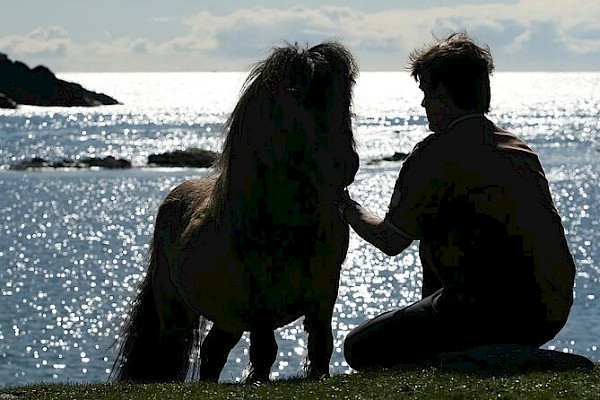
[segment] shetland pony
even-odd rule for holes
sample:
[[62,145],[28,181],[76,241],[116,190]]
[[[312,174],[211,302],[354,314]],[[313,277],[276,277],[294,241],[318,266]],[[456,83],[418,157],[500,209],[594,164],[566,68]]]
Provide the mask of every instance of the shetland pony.
[[[169,193],[159,208],[155,224],[148,270],[121,333],[120,350],[111,374],[113,381],[184,381],[189,374],[202,380],[217,382],[230,352],[246,330],[250,332],[250,366],[247,381],[267,381],[277,353],[274,330],[303,316],[303,325],[308,335],[306,373],[309,378],[328,375],[333,345],[331,320],[338,291],[341,266],[348,248],[349,227],[340,217],[335,204],[341,191],[353,181],[359,165],[351,125],[351,103],[357,68],[352,55],[338,42],[326,42],[307,49],[291,44],[273,49],[269,57],[255,66],[244,84],[240,98],[225,126],[226,136],[222,153],[215,165],[213,177],[183,182]],[[209,332],[202,335],[206,320],[214,322]]]

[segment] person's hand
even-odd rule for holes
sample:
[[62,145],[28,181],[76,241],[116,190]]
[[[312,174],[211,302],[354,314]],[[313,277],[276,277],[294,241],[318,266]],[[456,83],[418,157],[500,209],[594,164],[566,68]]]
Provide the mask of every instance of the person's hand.
[[344,222],[347,222],[345,216],[346,211],[348,207],[354,205],[358,203],[351,198],[347,188],[346,188],[339,193],[339,197],[336,203],[340,217]]
[[350,200],[351,198],[348,190],[346,186],[346,188],[342,189],[337,192],[338,194],[338,202]]

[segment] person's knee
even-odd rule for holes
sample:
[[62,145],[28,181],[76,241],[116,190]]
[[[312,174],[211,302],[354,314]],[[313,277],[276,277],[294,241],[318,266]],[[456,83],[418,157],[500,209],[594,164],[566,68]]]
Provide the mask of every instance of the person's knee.
[[359,338],[353,330],[347,336],[344,341],[343,349],[346,362],[350,367],[356,370],[360,370],[364,362],[363,357],[361,355],[363,352],[361,348],[363,347]]

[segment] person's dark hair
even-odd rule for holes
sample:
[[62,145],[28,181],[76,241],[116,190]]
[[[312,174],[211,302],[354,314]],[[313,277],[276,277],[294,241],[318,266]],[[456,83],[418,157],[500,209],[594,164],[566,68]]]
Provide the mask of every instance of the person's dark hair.
[[413,51],[409,56],[408,70],[416,81],[426,80],[429,85],[435,88],[441,83],[447,88],[455,104],[462,109],[483,112],[489,112],[490,101],[491,97],[489,76],[494,70],[492,55],[488,46],[480,46],[464,31],[453,33],[445,38],[436,38],[435,42]]

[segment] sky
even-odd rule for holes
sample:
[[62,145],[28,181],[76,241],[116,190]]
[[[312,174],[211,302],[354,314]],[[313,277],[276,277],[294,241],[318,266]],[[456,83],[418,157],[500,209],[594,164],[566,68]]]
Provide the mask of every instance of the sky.
[[455,30],[464,29],[480,43],[491,48],[497,71],[600,71],[600,0],[594,0],[416,0],[294,0],[265,0],[259,1],[225,0],[0,0],[0,51],[32,67],[42,64],[57,72],[247,71],[256,62],[266,57],[272,48],[288,42],[313,45],[326,40],[336,40],[346,45],[355,55],[362,71],[404,71],[411,50],[433,41],[433,35],[444,36]]

